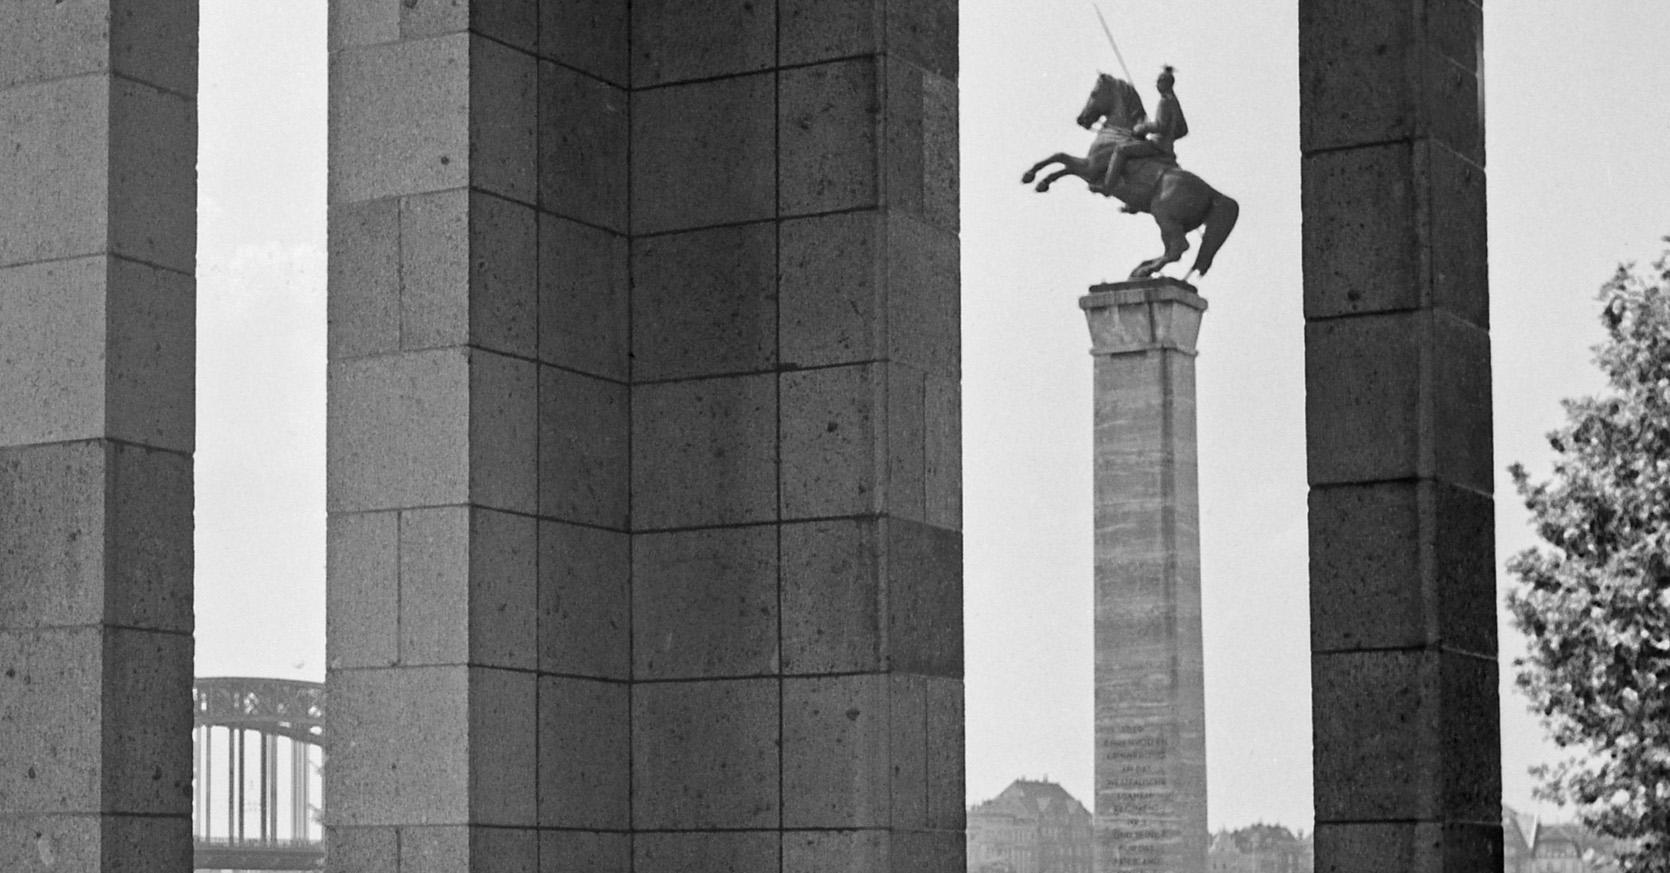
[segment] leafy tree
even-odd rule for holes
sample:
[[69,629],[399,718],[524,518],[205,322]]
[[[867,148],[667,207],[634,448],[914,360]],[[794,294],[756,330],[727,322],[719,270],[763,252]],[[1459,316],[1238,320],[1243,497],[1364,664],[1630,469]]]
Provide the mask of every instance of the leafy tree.
[[1581,822],[1599,833],[1629,841],[1623,868],[1630,873],[1670,873],[1670,282],[1670,250],[1645,274],[1623,266],[1599,292],[1607,340],[1595,349],[1609,386],[1599,396],[1565,401],[1567,423],[1548,437],[1558,457],[1550,481],[1533,484],[1522,466],[1515,464],[1511,472],[1547,548],[1531,548],[1514,557],[1507,566],[1522,582],[1507,603],[1516,624],[1529,638],[1529,654],[1516,662],[1518,683],[1539,709],[1557,745],[1586,752],[1564,762],[1537,768],[1539,798],[1577,805]]

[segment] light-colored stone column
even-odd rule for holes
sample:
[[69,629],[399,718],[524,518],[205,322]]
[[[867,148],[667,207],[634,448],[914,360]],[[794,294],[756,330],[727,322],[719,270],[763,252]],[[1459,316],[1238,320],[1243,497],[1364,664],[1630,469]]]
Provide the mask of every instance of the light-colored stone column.
[[1196,342],[1206,302],[1186,283],[1164,277],[1096,286],[1079,302],[1088,319],[1094,359],[1095,495],[1095,773],[1096,871],[1194,873],[1205,870],[1207,838],[1195,385]]
[[1351,4],[1306,0],[1300,3],[1304,265],[1316,855],[1317,871],[1500,871],[1500,753],[1492,491],[1493,474],[1480,4],[1474,0],[1370,0]]
[[0,4],[0,870],[150,872],[189,870],[191,855],[192,498],[197,4],[103,1],[83,3],[19,2]]
[[627,388],[625,4],[459,3],[339,0],[331,3],[328,674],[332,744],[326,776],[330,869],[344,873],[625,868],[628,856]]

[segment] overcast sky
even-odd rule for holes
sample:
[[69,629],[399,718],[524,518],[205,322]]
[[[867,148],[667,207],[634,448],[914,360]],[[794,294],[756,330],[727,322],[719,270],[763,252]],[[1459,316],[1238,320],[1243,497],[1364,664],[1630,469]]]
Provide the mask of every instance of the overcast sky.
[[[1070,179],[1045,196],[1017,183],[1024,168],[1057,149],[1083,153],[1089,136],[1072,124],[1097,71],[1119,69],[1083,0],[963,0],[962,176],[969,799],[989,798],[1017,776],[1050,777],[1091,802],[1090,399],[1088,340],[1076,299],[1090,283],[1119,278],[1160,247],[1150,218],[1126,216]],[[1294,3],[1263,0],[1102,1],[1145,97],[1160,64],[1173,63],[1192,134],[1178,146],[1182,163],[1242,202],[1242,220],[1201,290],[1209,300],[1198,369],[1210,811],[1214,828],[1267,820],[1310,828],[1310,778],[1296,26]],[[198,675],[263,675],[323,677],[324,249],[324,0],[203,0],[198,497]],[[1525,0],[1485,7],[1497,467],[1519,460],[1544,473],[1550,456],[1541,435],[1560,421],[1559,399],[1597,388],[1588,348],[1600,338],[1592,295],[1620,260],[1650,260],[1670,226],[1670,172],[1662,158],[1670,129],[1670,71],[1657,40],[1670,31],[1670,5],[1612,0]],[[1521,641],[1504,629],[1504,782],[1507,803],[1534,810],[1526,766],[1553,756],[1509,679]],[[1498,561],[1532,542],[1506,476],[1498,477]]]

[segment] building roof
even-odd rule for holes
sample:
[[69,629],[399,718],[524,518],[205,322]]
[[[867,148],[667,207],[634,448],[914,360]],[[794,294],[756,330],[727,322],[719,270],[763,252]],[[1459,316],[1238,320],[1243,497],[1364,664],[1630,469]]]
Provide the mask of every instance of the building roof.
[[1017,779],[996,797],[977,805],[969,812],[972,816],[1006,816],[1020,819],[1033,820],[1046,817],[1054,818],[1078,815],[1089,816],[1089,811],[1060,785],[1046,780]]

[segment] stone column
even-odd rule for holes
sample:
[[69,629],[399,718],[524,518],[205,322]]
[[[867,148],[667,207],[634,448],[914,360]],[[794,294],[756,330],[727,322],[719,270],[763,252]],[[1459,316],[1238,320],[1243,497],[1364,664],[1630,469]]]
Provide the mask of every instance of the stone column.
[[720,870],[960,872],[964,870],[956,103],[956,4],[947,0],[786,0],[778,2],[633,3],[632,125],[632,824],[636,873]]
[[0,871],[183,871],[191,863],[192,498],[197,4],[111,1],[0,3]]
[[1093,342],[1095,415],[1095,782],[1096,870],[1195,873],[1205,870],[1207,837],[1195,381],[1196,341],[1206,302],[1182,281],[1162,278],[1097,285],[1082,300]]
[[534,3],[334,0],[332,7],[330,546],[330,860],[343,873],[560,869],[664,873],[689,869],[962,871],[963,813],[955,3],[950,1]]
[[1311,622],[1317,871],[1492,871],[1501,869],[1500,774],[1493,539],[1491,385],[1487,282],[1480,4],[1474,0],[1377,0],[1350,4],[1305,0],[1300,5],[1308,470],[1310,485]]
[[625,91],[610,79],[624,64],[624,36],[596,39],[551,3],[545,40],[535,4],[332,0],[330,12],[330,271],[327,632],[330,756],[326,777],[330,870],[351,873],[536,869],[543,851],[553,867],[599,869],[626,853],[626,658]]

